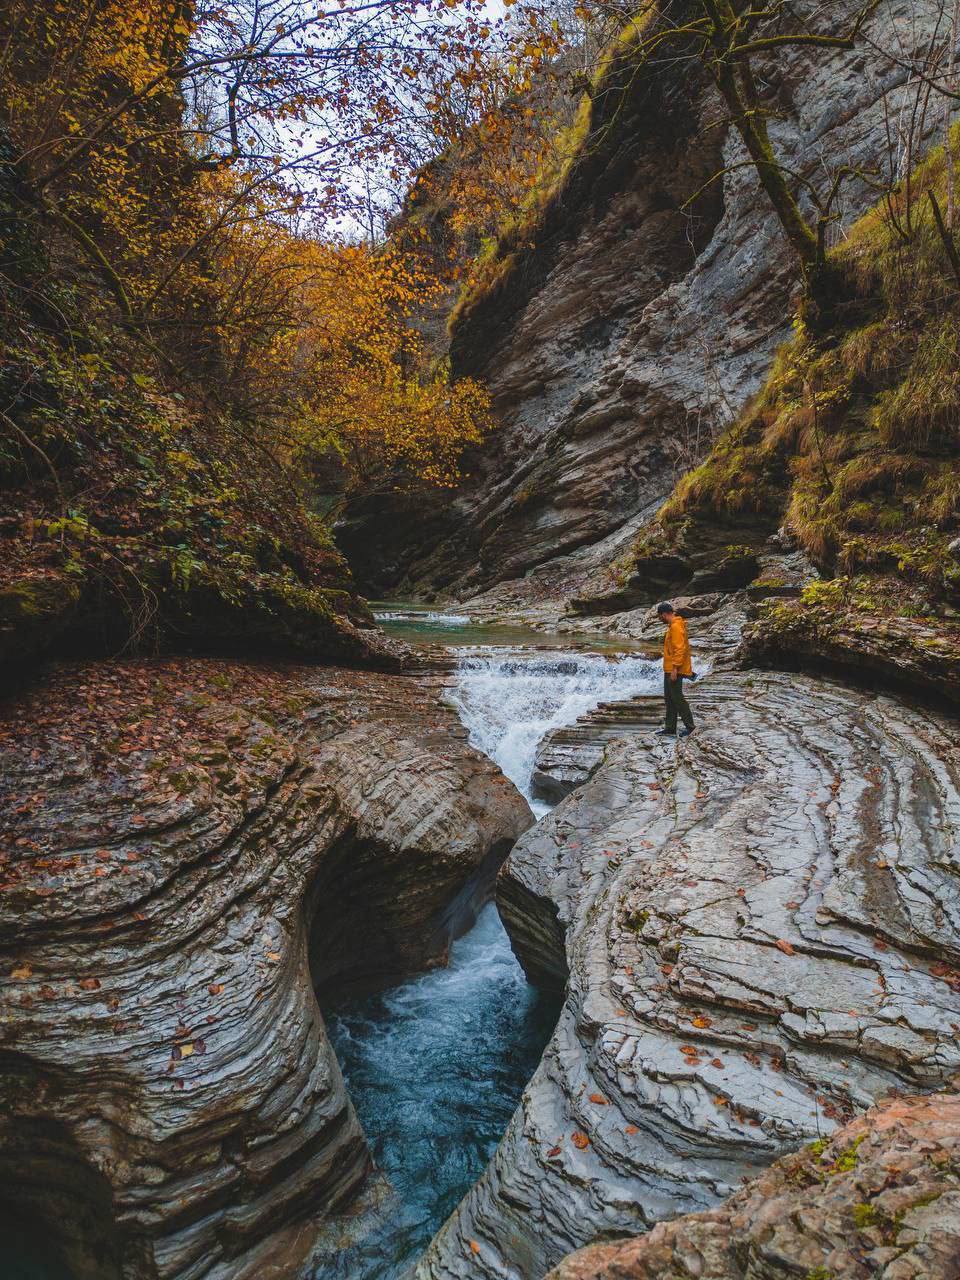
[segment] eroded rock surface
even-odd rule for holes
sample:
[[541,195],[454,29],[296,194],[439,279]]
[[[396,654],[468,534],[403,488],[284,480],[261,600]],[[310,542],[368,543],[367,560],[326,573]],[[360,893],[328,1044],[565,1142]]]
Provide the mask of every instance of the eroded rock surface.
[[370,1158],[323,1027],[313,988],[374,983],[442,959],[452,932],[465,922],[513,840],[532,821],[526,802],[492,765],[466,744],[465,733],[430,679],[301,668],[184,661],[115,663],[62,669],[39,691],[5,707],[0,729],[4,841],[0,872],[0,1207],[60,1247],[76,1280],[184,1280],[290,1274],[324,1219],[349,1205],[370,1170]]
[[719,674],[695,694],[701,728],[680,745],[630,737],[608,743],[604,762],[585,783],[519,842],[500,875],[498,902],[518,954],[533,980],[567,988],[566,1002],[555,1034],[489,1168],[440,1233],[416,1271],[418,1280],[490,1277],[537,1280],[565,1254],[590,1241],[642,1232],[659,1219],[711,1208],[786,1151],[818,1138],[891,1091],[939,1089],[960,1071],[960,846],[960,752],[954,725],[889,699],[799,677],[764,674]]
[[775,1280],[800,1277],[860,1280],[868,1276],[891,1280],[955,1280],[960,1258],[960,1096],[951,1092],[934,1097],[887,1101],[839,1131],[832,1140],[783,1159],[718,1209],[660,1225],[636,1241],[591,1247],[575,1254],[550,1273],[549,1280],[729,1280]]

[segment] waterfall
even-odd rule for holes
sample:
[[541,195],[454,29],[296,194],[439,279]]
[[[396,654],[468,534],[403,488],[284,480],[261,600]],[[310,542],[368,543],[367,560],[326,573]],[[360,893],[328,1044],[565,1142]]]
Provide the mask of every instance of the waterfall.
[[[311,1280],[399,1280],[489,1160],[555,1023],[557,1007],[526,983],[493,903],[483,909],[473,930],[453,944],[449,966],[410,979],[389,990],[326,1010],[328,1029],[350,1093],[365,1128],[378,1167],[392,1191],[352,1245],[323,1260],[310,1272]],[[457,677],[448,694],[477,748],[489,755],[528,798],[537,745],[549,729],[571,723],[603,701],[621,700],[657,689],[662,678],[657,664],[640,656],[588,654],[569,650],[486,646],[467,648],[457,642]],[[549,806],[533,801],[534,812],[545,813]],[[420,621],[421,637],[434,620]]]
[[532,798],[530,784],[538,744],[550,729],[571,724],[603,702],[624,700],[657,691],[663,679],[659,663],[636,655],[579,654],[568,651],[515,651],[490,649],[458,649],[457,682],[449,695],[470,735],[471,744],[492,758],[528,799],[538,818],[550,807]]

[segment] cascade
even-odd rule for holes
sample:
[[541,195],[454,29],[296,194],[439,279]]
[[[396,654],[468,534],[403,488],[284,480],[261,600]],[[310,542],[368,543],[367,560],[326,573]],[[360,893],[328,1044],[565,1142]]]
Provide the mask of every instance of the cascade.
[[[449,965],[362,1000],[327,1010],[328,1029],[379,1169],[391,1188],[380,1206],[376,1226],[357,1245],[315,1272],[315,1280],[396,1280],[424,1248],[491,1157],[552,1030],[558,1008],[527,984],[493,904],[486,906],[471,931],[452,945]],[[453,644],[457,659],[456,680],[448,695],[477,748],[491,757],[528,799],[539,817],[550,807],[531,796],[530,781],[538,742],[549,729],[570,723],[603,701],[626,699],[658,687],[658,665],[641,655],[582,653],[572,650]],[[425,635],[438,626],[456,638],[456,614],[416,618]],[[410,612],[397,610],[396,623],[410,624]]]

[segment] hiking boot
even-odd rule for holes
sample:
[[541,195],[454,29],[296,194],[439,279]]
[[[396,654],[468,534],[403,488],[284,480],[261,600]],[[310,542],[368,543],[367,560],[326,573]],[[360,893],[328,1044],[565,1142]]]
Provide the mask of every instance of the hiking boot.
[[679,737],[683,738],[691,735],[694,731],[693,727],[688,728],[684,727],[679,733]]
[[664,737],[676,737],[675,731],[671,731],[665,728],[661,728],[655,732],[653,736]]

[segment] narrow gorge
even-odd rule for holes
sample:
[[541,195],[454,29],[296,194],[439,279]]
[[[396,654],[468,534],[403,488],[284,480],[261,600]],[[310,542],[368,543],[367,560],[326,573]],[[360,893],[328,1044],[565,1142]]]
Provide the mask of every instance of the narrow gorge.
[[[370,4],[14,0],[0,18],[0,1131],[0,1280],[960,1280],[960,33],[960,0],[644,0],[643,4],[372,0]],[[696,727],[677,738],[668,722],[673,677],[683,676]],[[663,643],[671,616],[691,645],[687,667]]]

